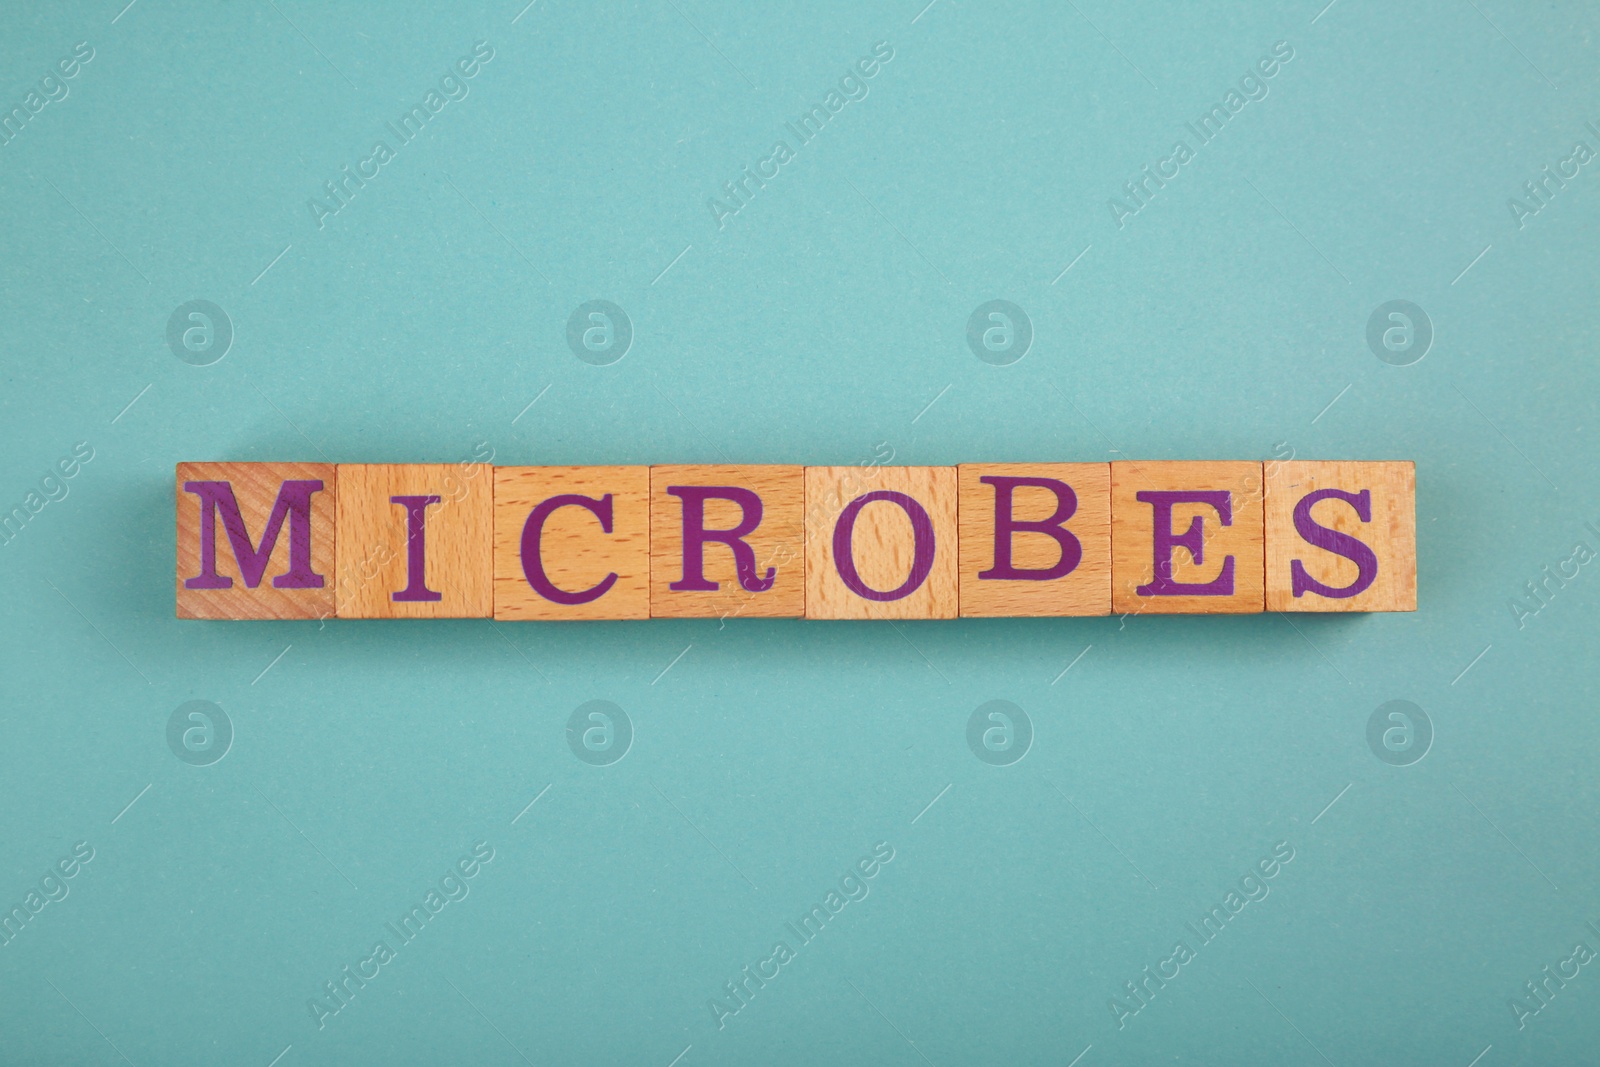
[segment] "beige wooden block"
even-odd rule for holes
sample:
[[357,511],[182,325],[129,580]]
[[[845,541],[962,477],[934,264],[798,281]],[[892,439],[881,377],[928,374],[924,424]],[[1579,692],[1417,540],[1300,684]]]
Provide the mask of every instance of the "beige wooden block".
[[651,568],[650,615],[664,618],[803,617],[805,601],[804,532],[804,469],[797,465],[662,465],[651,467]]
[[1110,464],[1104,463],[1020,463],[1016,464],[964,464],[959,467],[960,613],[964,617],[1109,615],[1111,608]]
[[336,606],[336,530],[337,471],[332,464],[201,462],[176,465],[176,608],[179,619],[308,619],[333,617]]
[[342,618],[490,618],[493,607],[492,568],[493,476],[491,468],[477,462],[465,464],[339,464],[338,531],[341,567],[338,589],[338,615]]
[[1416,611],[1415,467],[1413,462],[1293,461],[1265,465],[1266,581],[1267,608],[1274,611],[1327,612]]
[[1261,463],[1224,461],[1128,461],[1111,463],[1113,611],[1120,614],[1251,613],[1264,611],[1264,538]]
[[559,466],[555,467],[497,467],[495,471],[494,576],[496,620],[648,619],[650,612],[650,468],[645,466]]
[[957,617],[959,605],[958,504],[957,468],[953,467],[846,467],[806,467],[806,617],[814,619],[945,619]]

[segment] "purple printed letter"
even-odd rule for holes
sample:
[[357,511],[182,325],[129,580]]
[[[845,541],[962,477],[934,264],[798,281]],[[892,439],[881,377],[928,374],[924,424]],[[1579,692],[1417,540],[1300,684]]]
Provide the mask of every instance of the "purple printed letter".
[[[668,486],[666,492],[682,499],[682,579],[668,585],[673,591],[716,591],[720,583],[704,577],[704,549],[707,542],[721,542],[733,552],[737,582],[745,591],[764,592],[771,589],[775,580],[775,567],[768,566],[764,577],[757,575],[757,565],[753,549],[742,540],[756,529],[762,519],[763,507],[761,499],[752,489],[735,487]],[[724,499],[739,505],[743,517],[733,528],[726,530],[707,530],[704,525],[704,504],[707,499]]]
[[[931,571],[935,554],[935,534],[931,518],[921,504],[906,494],[888,490],[874,490],[854,499],[842,511],[837,521],[833,535],[833,552],[836,568],[842,581],[855,594],[865,599],[880,602],[894,601],[908,596],[923,584]],[[882,592],[870,588],[861,580],[853,559],[852,540],[854,525],[861,509],[867,504],[876,501],[884,501],[896,504],[904,510],[911,521],[914,540],[912,565],[904,582],[894,589]]]
[[258,588],[286,517],[289,522],[289,570],[271,580],[274,588],[323,588],[325,579],[311,569],[311,495],[325,487],[321,480],[286,480],[282,484],[262,534],[259,550],[252,544],[230,481],[185,481],[184,491],[200,496],[201,519],[200,540],[201,563],[199,575],[184,580],[186,589],[230,589],[233,580],[216,572],[216,517],[219,513],[242,578],[250,588]]
[[[995,486],[994,566],[977,574],[978,579],[1029,580],[1046,581],[1060,578],[1072,572],[1081,561],[1082,547],[1077,537],[1062,526],[1076,512],[1077,497],[1071,487],[1057,479],[1038,477],[982,476],[979,481]],[[1054,565],[1044,568],[1019,568],[1012,565],[1013,534],[1018,531],[1045,534],[1056,541],[1060,549],[1060,558]],[[1035,521],[1015,520],[1012,514],[1012,493],[1019,485],[1047,489],[1056,496],[1056,509],[1048,519]]]
[[1307,543],[1334,553],[1354,562],[1358,571],[1356,578],[1346,588],[1331,587],[1311,577],[1298,558],[1291,561],[1291,588],[1293,597],[1299,597],[1308,591],[1329,598],[1343,599],[1355,596],[1369,588],[1377,577],[1378,560],[1370,547],[1351,535],[1321,526],[1311,516],[1311,508],[1323,499],[1337,499],[1350,504],[1363,524],[1371,521],[1370,490],[1364,489],[1357,494],[1330,488],[1310,492],[1296,504],[1293,514],[1295,530]]
[[598,499],[571,493],[550,497],[534,507],[525,523],[521,541],[521,562],[524,575],[530,586],[545,599],[564,605],[577,605],[592,602],[605,594],[617,581],[618,575],[613,571],[589,589],[577,592],[566,592],[555,586],[545,574],[541,556],[541,541],[544,524],[550,515],[560,507],[575,506],[584,508],[599,518],[604,533],[611,534],[613,527],[613,496],[609,493]]
[[1209,505],[1216,511],[1222,526],[1232,525],[1231,496],[1227,490],[1210,491],[1141,491],[1136,494],[1136,500],[1153,505],[1153,523],[1154,579],[1149,583],[1135,589],[1138,596],[1231,596],[1234,591],[1234,556],[1225,557],[1221,571],[1217,578],[1207,583],[1181,583],[1173,580],[1173,551],[1177,548],[1187,549],[1196,565],[1204,563],[1203,523],[1200,516],[1194,516],[1187,530],[1179,536],[1172,529],[1172,508],[1179,503],[1196,503]]
[[438,602],[443,595],[426,587],[425,560],[425,515],[428,505],[440,503],[441,497],[437,495],[414,496],[391,496],[391,503],[403,506],[407,509],[408,581],[406,588],[391,595],[392,602]]

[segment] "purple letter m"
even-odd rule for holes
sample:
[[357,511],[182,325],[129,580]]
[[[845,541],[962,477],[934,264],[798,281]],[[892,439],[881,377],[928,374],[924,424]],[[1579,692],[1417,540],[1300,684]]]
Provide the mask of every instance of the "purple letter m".
[[311,569],[311,495],[325,488],[321,480],[284,480],[261,536],[260,549],[253,546],[231,484],[226,481],[186,481],[183,489],[200,497],[201,517],[200,538],[201,560],[199,575],[185,580],[186,589],[223,589],[232,587],[233,580],[216,572],[216,517],[219,513],[240,572],[249,588],[258,587],[287,516],[289,520],[289,569],[272,580],[274,588],[323,588],[325,579]]

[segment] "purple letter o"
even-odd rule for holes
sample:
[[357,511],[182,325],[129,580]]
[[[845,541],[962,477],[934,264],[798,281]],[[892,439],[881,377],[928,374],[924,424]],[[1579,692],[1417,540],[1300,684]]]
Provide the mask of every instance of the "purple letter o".
[[[926,510],[914,499],[906,494],[885,490],[876,490],[852,500],[842,511],[836,523],[833,536],[833,554],[839,576],[848,589],[862,598],[878,602],[887,602],[904,598],[921,586],[931,571],[936,549],[933,524]],[[889,591],[878,591],[870,588],[861,579],[854,563],[852,552],[853,527],[864,505],[875,501],[886,501],[900,506],[911,520],[914,540],[913,557],[909,574],[901,585]]]

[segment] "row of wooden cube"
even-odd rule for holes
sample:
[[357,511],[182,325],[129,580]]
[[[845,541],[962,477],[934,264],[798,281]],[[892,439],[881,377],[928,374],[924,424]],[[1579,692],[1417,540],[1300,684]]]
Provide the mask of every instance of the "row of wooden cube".
[[723,465],[492,467],[483,464],[349,465],[282,463],[184,463],[177,467],[177,612],[184,619],[493,617],[504,621],[728,617],[878,619],[1289,611],[1406,611],[1416,605],[1414,469],[1412,462],[1129,462],[982,464],[941,467]]

